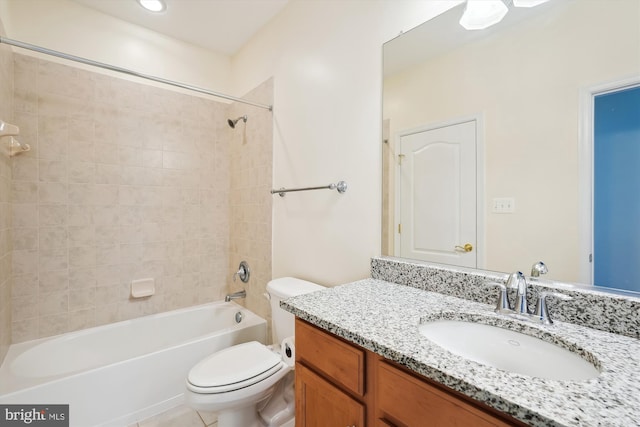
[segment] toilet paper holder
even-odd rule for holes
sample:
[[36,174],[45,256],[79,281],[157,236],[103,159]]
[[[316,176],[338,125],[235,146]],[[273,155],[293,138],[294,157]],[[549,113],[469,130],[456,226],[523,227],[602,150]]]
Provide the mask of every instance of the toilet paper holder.
[[286,357],[291,358],[293,354],[293,351],[290,346],[289,343],[284,343],[285,349],[284,348],[284,352],[286,356]]
[[291,366],[289,367],[294,368],[296,355],[295,350],[295,336],[285,338],[280,345],[280,353],[282,358],[286,365]]

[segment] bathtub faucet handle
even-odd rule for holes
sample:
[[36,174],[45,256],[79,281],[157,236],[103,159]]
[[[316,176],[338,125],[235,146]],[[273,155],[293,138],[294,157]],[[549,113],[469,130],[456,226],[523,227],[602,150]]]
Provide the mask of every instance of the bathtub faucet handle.
[[241,261],[237,272],[235,272],[233,276],[233,280],[235,283],[237,277],[241,278],[240,279],[243,283],[247,283],[249,280],[250,274],[250,270],[247,262],[245,261]]

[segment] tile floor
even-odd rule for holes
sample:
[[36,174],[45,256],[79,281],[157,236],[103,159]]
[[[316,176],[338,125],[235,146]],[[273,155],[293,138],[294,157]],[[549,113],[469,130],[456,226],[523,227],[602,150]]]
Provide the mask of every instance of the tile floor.
[[217,417],[215,413],[203,412],[196,411],[183,405],[172,409],[129,426],[127,427],[217,427]]

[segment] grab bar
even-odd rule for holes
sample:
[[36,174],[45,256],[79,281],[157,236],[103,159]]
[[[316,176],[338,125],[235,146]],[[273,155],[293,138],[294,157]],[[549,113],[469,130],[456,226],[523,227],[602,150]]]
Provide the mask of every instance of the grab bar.
[[289,189],[281,188],[277,190],[274,189],[270,190],[271,194],[278,194],[283,198],[287,192],[292,192],[313,190],[328,189],[332,190],[336,190],[340,193],[346,192],[347,188],[347,183],[344,181],[340,181],[337,183],[332,183],[326,186],[312,187],[299,188]]

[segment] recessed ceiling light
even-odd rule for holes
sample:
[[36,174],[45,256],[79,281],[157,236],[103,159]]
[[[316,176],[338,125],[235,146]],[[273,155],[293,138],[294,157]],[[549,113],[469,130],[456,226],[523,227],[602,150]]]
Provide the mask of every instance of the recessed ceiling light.
[[166,5],[164,1],[165,0],[137,0],[138,3],[144,8],[149,11],[154,12],[162,12],[166,10]]

